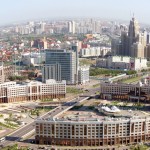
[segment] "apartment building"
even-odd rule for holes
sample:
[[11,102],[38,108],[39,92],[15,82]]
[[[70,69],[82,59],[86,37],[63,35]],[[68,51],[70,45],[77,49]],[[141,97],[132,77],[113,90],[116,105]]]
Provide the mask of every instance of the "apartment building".
[[83,83],[89,82],[89,66],[80,66],[78,72],[78,83],[81,84],[85,84]]
[[96,57],[100,56],[103,57],[107,55],[110,55],[111,53],[111,48],[107,47],[92,47],[88,48],[84,48],[80,50],[80,57]]
[[111,56],[107,58],[101,58],[97,59],[96,64],[97,67],[112,69],[130,70],[137,70],[146,69],[147,67],[147,59],[143,58],[135,58],[123,56]]

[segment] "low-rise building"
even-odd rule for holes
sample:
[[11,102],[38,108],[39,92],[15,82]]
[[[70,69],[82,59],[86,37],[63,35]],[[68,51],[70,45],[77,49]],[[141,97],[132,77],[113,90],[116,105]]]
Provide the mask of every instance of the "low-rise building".
[[135,102],[142,101],[148,101],[149,103],[150,99],[150,86],[142,83],[142,82],[137,83],[139,84],[133,84],[117,83],[105,82],[101,82],[100,89],[100,94],[101,92],[100,97],[102,99],[110,99],[130,101],[137,101]]
[[36,65],[38,65],[42,63],[43,62],[45,62],[45,53],[43,52],[39,53],[28,53],[22,54],[21,60],[24,65],[31,65],[31,64],[35,66]]
[[143,58],[136,58],[121,56],[111,56],[107,58],[101,58],[97,59],[96,63],[97,67],[112,69],[130,70],[139,70],[147,68],[147,59]]
[[96,57],[100,56],[104,57],[106,55],[110,55],[111,53],[111,48],[107,47],[92,47],[88,48],[85,48],[80,50],[80,57]]
[[65,97],[66,91],[66,81],[62,81],[56,82],[57,81],[50,79],[52,80],[46,80],[46,83],[36,82],[33,81],[28,83],[16,84],[16,82],[6,82],[2,84],[0,84],[0,103],[6,103],[13,102],[24,101],[37,100],[42,99],[40,100],[47,98],[61,98]]

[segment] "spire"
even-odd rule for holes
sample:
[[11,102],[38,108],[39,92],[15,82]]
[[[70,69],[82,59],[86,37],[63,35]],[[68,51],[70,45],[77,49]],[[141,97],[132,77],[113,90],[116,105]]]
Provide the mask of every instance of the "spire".
[[134,22],[135,18],[135,14],[133,12],[133,17],[132,19]]

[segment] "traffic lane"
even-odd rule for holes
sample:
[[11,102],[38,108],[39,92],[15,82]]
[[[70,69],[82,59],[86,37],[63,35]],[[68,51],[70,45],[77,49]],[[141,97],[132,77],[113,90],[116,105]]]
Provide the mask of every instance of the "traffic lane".
[[[20,136],[22,136],[26,134],[32,130],[34,129],[34,122],[31,123],[24,127],[13,133],[8,136],[6,136],[6,140],[8,140],[8,141],[13,139],[17,139],[15,138],[18,137],[20,138]],[[42,116],[44,117],[47,116],[45,117],[49,116],[49,114],[46,114]]]
[[34,126],[32,125],[30,126],[25,128],[20,131],[19,131],[16,133],[12,135],[8,136],[6,136],[6,140],[9,141],[14,141],[20,139],[20,138],[34,129]]

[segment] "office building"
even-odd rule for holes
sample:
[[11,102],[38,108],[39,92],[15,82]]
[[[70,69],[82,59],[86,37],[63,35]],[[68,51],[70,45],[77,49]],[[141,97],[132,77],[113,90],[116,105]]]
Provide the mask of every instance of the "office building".
[[129,84],[119,83],[115,84],[117,83],[105,82],[101,82],[100,89],[100,98],[104,99],[108,99],[121,100],[136,101],[136,102],[140,101],[147,102],[145,101],[149,102],[150,100],[150,86],[144,83],[140,82],[137,84]]
[[[150,118],[145,111],[130,110],[122,109],[115,106],[104,106],[100,105],[93,108],[95,111],[89,110],[91,111],[82,110],[82,112],[77,110],[75,111],[69,110],[74,106],[69,106],[65,109],[64,107],[58,107],[54,110],[50,111],[51,115],[46,118],[39,118],[35,120],[35,140],[36,144],[47,145],[60,146],[64,147],[65,146],[80,146],[86,150],[85,146],[94,147],[94,150],[104,150],[108,149],[108,146],[114,146],[118,145],[121,146],[129,144],[136,144],[148,142],[150,138],[149,130],[150,132]],[[72,149],[72,147],[66,147],[67,150]],[[117,148],[109,147],[112,150]],[[67,107],[67,102],[66,105]]]
[[42,82],[46,82],[47,79],[55,79],[57,81],[61,81],[61,68],[60,64],[50,64],[52,65],[47,64],[43,66],[42,67]]
[[125,118],[118,118],[120,119],[115,118],[113,119],[109,118],[108,120],[101,117],[101,120],[100,118],[96,119],[92,118],[82,120],[82,119],[75,120],[71,119],[57,119],[51,120],[53,119],[45,120],[43,119],[35,121],[36,131],[36,144],[56,145],[67,146],[105,146],[132,144],[138,144],[141,142],[145,142],[149,140],[150,138],[149,132],[150,128],[150,117],[145,117]]
[[66,83],[69,84],[77,84],[78,82],[78,58],[77,51],[72,50],[56,49],[52,49],[50,50],[46,50],[46,60],[45,64],[48,65],[46,64],[50,65],[59,64],[61,69],[61,80],[66,80]]
[[46,80],[46,83],[36,82],[32,81],[32,82],[20,84],[16,84],[16,82],[6,82],[2,84],[0,84],[0,103],[20,102],[23,101],[40,100],[48,98],[61,98],[65,97],[66,91],[66,81],[56,82],[56,81],[52,79],[50,80]]

